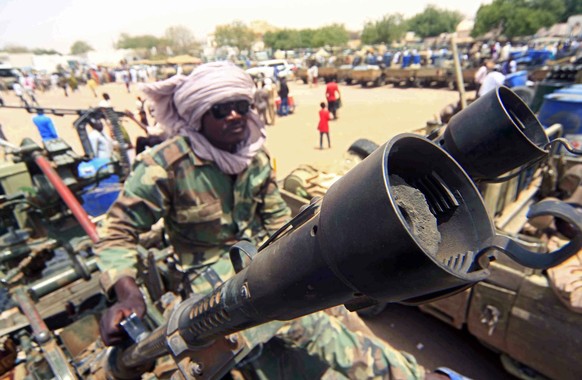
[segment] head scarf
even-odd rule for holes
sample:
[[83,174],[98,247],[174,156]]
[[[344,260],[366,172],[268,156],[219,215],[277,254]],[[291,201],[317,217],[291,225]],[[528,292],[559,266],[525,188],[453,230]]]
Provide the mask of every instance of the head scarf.
[[204,159],[214,161],[222,171],[228,174],[238,174],[247,168],[253,158],[264,144],[266,137],[265,127],[255,112],[251,111],[247,114],[247,137],[238,145],[233,153],[216,148],[200,133],[202,117],[214,104],[243,99],[252,102],[254,83],[251,77],[240,68],[229,62],[212,62],[199,66],[189,76],[177,75],[166,80],[142,86],[142,90],[152,102],[155,112],[156,119],[167,130],[169,137],[180,135],[188,137],[192,148],[195,154]]

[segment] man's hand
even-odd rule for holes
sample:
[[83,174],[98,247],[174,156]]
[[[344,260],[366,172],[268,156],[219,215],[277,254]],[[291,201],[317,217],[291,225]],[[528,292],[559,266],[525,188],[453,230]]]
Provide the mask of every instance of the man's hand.
[[120,322],[134,313],[141,318],[145,314],[146,308],[145,302],[142,294],[134,279],[130,277],[123,277],[115,283],[114,288],[117,298],[117,302],[107,310],[100,320],[100,334],[103,341],[107,346],[116,345],[122,342],[127,336],[120,326]]

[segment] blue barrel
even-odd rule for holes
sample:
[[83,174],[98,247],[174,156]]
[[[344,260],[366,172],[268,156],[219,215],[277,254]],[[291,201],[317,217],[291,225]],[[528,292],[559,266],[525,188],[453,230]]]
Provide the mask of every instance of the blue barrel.
[[545,96],[542,106],[538,115],[540,122],[545,126],[549,126],[556,123],[560,123],[564,129],[564,137],[569,140],[574,148],[580,149],[582,145],[582,95],[572,94],[565,94],[553,93]]
[[386,67],[390,67],[393,57],[394,56],[390,53],[385,53],[383,56],[383,62]]
[[512,51],[511,53],[510,51],[509,57],[512,59],[516,59],[524,56],[524,53],[521,51]]
[[[121,184],[117,175],[113,175],[100,181],[97,187],[90,185],[86,187],[81,197],[83,201],[82,206],[89,215],[95,217],[103,214],[107,212],[113,202],[116,200],[121,189]],[[90,161],[79,164],[78,169],[79,176],[82,178],[90,178],[95,176],[99,170],[105,169],[110,161],[109,159],[95,158]]]
[[527,76],[528,72],[524,70],[525,71],[520,71],[510,74],[507,75],[505,79],[505,85],[508,87],[524,86],[526,84],[527,80]]
[[552,54],[552,52],[547,50],[530,50],[529,52],[528,50],[528,55],[531,59],[532,60],[532,64],[536,65],[540,65],[545,63],[547,60],[551,58]]
[[402,58],[402,68],[408,67],[411,63],[411,58],[413,58],[409,55],[404,55]]
[[414,54],[412,57],[412,63],[414,64],[418,64],[418,66],[421,62],[421,58],[420,54]]
[[563,88],[556,91],[555,93],[560,94],[571,94],[578,95],[582,96],[582,84],[577,84],[579,85],[574,85]]

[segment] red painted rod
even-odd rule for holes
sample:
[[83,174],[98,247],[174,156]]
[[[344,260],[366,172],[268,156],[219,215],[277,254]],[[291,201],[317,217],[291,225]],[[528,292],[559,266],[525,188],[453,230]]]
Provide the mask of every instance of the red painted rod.
[[62,199],[69,208],[76,219],[80,224],[83,229],[94,243],[97,243],[100,239],[96,227],[78,201],[76,197],[66,185],[56,171],[52,167],[50,161],[40,154],[36,154],[34,158],[36,163],[56,190]]

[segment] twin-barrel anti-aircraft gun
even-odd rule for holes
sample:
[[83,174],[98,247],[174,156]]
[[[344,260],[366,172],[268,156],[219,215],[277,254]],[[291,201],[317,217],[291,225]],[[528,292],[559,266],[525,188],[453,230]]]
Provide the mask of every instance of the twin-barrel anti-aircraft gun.
[[[78,241],[50,238],[44,240],[64,249],[76,264],[32,282],[24,281],[24,264],[37,249],[32,238],[23,235],[21,245],[29,247],[11,273],[20,272],[5,280],[13,300],[20,308],[4,312],[2,320],[7,322],[0,331],[5,338],[4,353],[13,353],[13,360],[2,360],[5,371],[21,371],[60,378],[139,378],[158,357],[173,358],[173,363],[165,370],[178,378],[220,378],[250,350],[239,331],[274,320],[288,320],[341,304],[353,311],[384,302],[424,303],[464,290],[490,276],[489,265],[501,252],[522,265],[534,268],[548,268],[567,259],[582,247],[582,217],[579,211],[560,201],[545,201],[530,207],[528,217],[550,215],[568,222],[578,232],[570,242],[550,254],[531,252],[509,237],[497,233],[474,182],[478,179],[492,179],[543,160],[558,144],[578,155],[565,140],[557,139],[550,142],[538,120],[524,103],[509,89],[502,87],[485,95],[451,119],[450,123],[431,139],[413,134],[399,134],[376,150],[331,186],[322,199],[315,199],[259,248],[242,241],[231,247],[230,256],[236,275],[208,294],[192,294],[169,249],[139,250],[141,279],[150,308],[143,322],[131,317],[122,323],[134,343],[106,350],[98,340],[98,317],[105,304],[96,284],[95,262],[90,249],[93,231],[74,211],[51,177],[36,160],[47,153],[37,149],[33,160],[57,191],[62,201],[90,239]],[[26,352],[26,358],[19,357],[18,352]],[[7,243],[3,253],[12,250]],[[32,197],[24,196],[27,205]]]

